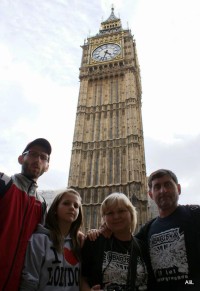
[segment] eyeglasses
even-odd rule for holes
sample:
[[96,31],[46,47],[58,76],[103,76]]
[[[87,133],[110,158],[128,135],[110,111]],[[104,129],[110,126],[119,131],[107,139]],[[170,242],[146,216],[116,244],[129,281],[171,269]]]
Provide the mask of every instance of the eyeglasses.
[[41,157],[39,158],[43,161],[49,161],[49,155],[48,155],[41,153],[35,152],[37,151],[27,150],[29,151],[25,151],[23,154],[23,155],[27,155],[32,158],[36,158]]
[[121,216],[128,212],[128,210],[126,209],[120,209],[116,211],[110,211],[105,213],[106,216],[111,217],[112,217],[116,214],[119,216]]

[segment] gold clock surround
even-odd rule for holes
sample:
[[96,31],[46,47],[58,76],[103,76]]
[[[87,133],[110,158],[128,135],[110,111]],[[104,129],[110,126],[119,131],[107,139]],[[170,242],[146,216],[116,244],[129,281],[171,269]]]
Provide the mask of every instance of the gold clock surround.
[[101,45],[94,49],[93,53],[92,51],[92,56],[93,60],[100,62],[110,61],[114,59],[116,57],[121,53],[121,48],[119,44],[113,43],[105,43]]

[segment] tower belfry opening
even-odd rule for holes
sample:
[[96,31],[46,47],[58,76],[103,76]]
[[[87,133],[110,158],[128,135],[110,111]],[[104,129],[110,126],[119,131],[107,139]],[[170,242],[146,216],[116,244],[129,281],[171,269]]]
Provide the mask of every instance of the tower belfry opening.
[[68,185],[81,193],[84,213],[85,229],[96,228],[101,224],[99,210],[101,203],[108,194],[115,192],[121,192],[127,195],[137,209],[138,215],[138,227],[147,220],[147,210],[148,204],[147,193],[146,170],[141,105],[141,99],[142,91],[141,86],[140,69],[137,56],[136,44],[130,29],[123,29],[120,18],[116,17],[112,7],[110,17],[105,21],[101,22],[100,31],[94,36],[88,37],[83,46],[82,58],[80,70],[80,87],[73,141]]

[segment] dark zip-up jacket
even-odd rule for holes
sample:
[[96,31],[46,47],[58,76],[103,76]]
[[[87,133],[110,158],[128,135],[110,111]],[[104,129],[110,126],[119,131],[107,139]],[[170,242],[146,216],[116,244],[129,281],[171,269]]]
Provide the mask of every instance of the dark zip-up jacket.
[[[182,280],[181,276],[177,277],[176,280],[169,281],[161,281],[156,283],[153,289],[155,291],[175,291],[181,291],[185,290],[192,291],[200,291],[200,205],[179,205],[174,213],[167,217],[163,219],[163,226],[162,231],[158,229],[157,234],[166,233],[166,230],[172,230],[181,228],[184,235],[184,239],[186,251],[186,256],[188,264],[189,274],[188,280]],[[150,231],[151,227],[155,221],[160,218],[154,218],[141,227],[139,233],[135,236],[145,243],[150,252]],[[167,263],[163,262],[163,268],[170,270],[171,265],[171,261],[167,259]],[[168,226],[166,219],[172,219],[174,224]],[[179,216],[181,223],[182,224],[178,226],[176,223]],[[183,256],[179,250],[180,257]],[[154,254],[156,258],[156,253],[154,253]]]

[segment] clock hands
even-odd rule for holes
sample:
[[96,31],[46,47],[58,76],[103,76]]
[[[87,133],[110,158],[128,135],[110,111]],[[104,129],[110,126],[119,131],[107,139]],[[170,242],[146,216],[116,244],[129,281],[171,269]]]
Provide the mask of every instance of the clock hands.
[[111,55],[112,54],[108,52],[108,51],[107,49],[104,53],[104,56],[107,54]]
[[105,59],[106,55],[107,54],[111,55],[112,54],[107,51],[109,50],[105,50],[104,53],[103,59]]

